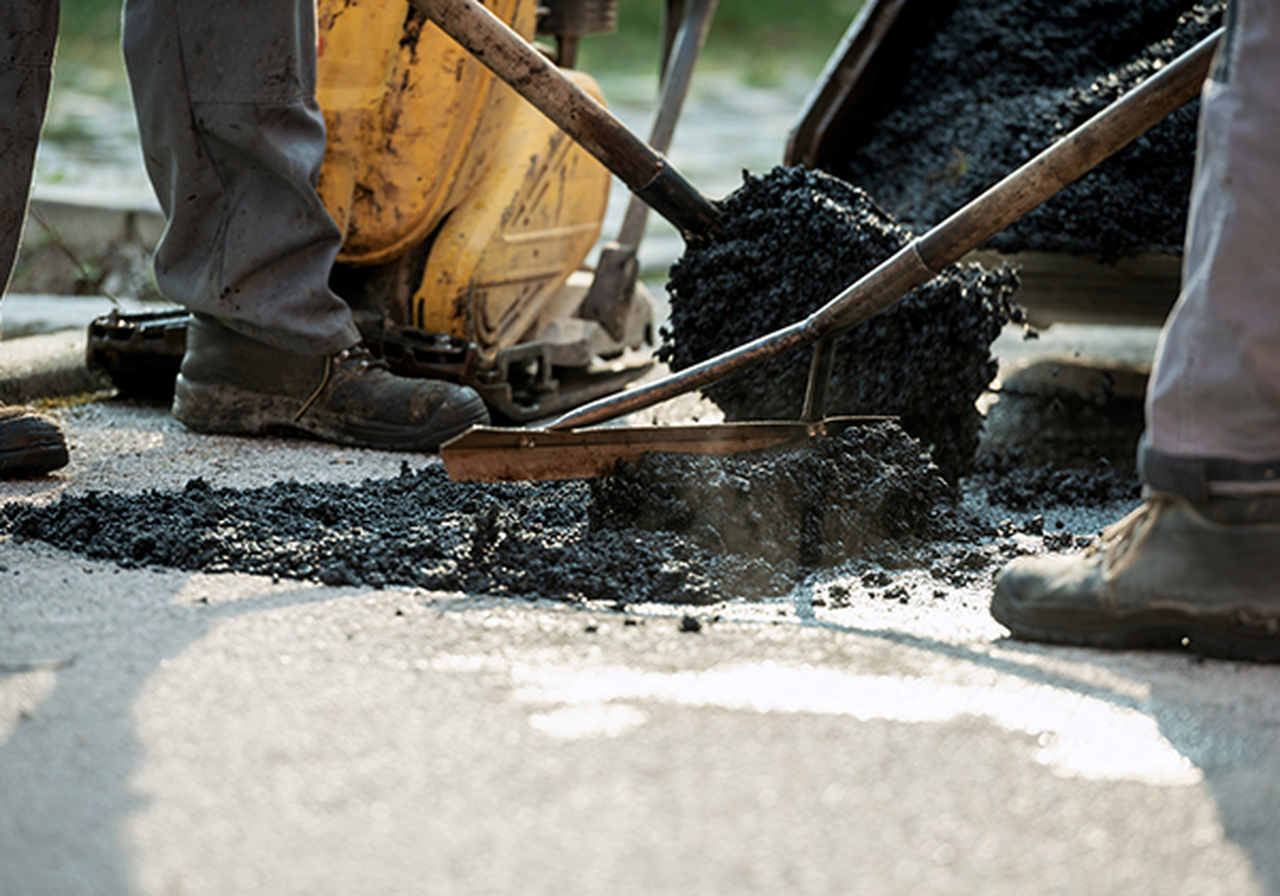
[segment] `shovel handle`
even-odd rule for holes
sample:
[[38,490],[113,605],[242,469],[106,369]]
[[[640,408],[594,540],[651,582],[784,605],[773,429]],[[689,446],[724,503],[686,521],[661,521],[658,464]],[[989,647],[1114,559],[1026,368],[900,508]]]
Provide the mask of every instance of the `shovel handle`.
[[712,232],[719,212],[664,157],[639,138],[602,105],[570,81],[545,56],[476,0],[411,0],[414,7],[498,77],[508,84],[621,180],[636,195],[688,237]]

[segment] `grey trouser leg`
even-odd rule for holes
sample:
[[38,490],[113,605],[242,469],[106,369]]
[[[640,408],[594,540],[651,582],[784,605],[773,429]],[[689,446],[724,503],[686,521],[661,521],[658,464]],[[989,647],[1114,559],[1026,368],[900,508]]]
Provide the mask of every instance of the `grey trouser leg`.
[[340,245],[340,235],[314,188],[325,147],[324,122],[315,100],[316,35],[313,2],[306,0],[126,0],[123,42],[148,173],[169,221],[154,260],[158,287],[167,297],[199,313],[210,315],[249,337],[298,353],[331,353],[360,341],[348,306],[328,288],[328,275]]
[[1280,478],[1280,4],[1272,0],[1231,0],[1228,39],[1203,90],[1199,140],[1183,266],[1183,290],[1162,335],[1147,398],[1147,431],[1141,457],[1144,479],[1155,487],[1203,497],[1206,481]]
[[7,289],[22,232],[30,190],[31,176],[50,85],[59,14],[59,0],[8,0],[4,16],[0,20],[0,110],[0,200],[0,296]]

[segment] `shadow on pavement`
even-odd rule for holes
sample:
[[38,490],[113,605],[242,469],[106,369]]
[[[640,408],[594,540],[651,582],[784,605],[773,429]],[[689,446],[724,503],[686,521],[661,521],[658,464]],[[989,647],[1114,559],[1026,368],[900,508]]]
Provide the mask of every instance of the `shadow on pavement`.
[[[224,620],[264,611],[335,599],[333,589],[310,588],[254,594],[224,603],[174,603],[190,578],[172,576],[173,587],[148,587],[146,596],[122,593],[120,586],[102,594],[101,574],[95,576],[73,559],[66,560],[63,594],[132,601],[140,611],[137,627],[119,628],[123,613],[77,612],[75,606],[30,607],[29,619],[10,628],[34,630],[42,645],[8,643],[0,654],[0,682],[20,675],[43,676],[49,687],[47,695],[19,711],[8,738],[0,746],[0,861],[6,893],[121,894],[137,890],[127,830],[130,816],[142,809],[145,799],[131,784],[140,768],[143,748],[137,736],[136,703],[158,666],[179,655]],[[175,836],[198,837],[199,831],[177,831]],[[20,656],[22,650],[41,650],[40,656]],[[14,600],[7,615],[15,618]]]

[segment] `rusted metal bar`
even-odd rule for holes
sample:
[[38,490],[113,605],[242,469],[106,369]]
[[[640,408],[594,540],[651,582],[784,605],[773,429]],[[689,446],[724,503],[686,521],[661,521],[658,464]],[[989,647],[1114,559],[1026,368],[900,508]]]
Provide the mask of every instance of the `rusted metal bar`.
[[[617,238],[602,246],[591,285],[581,307],[580,316],[597,321],[617,340],[623,341],[638,273],[638,248],[645,232],[649,205],[634,194],[626,209]],[[684,17],[672,31],[672,45],[666,61],[658,110],[650,133],[649,144],[655,151],[665,153],[670,146],[691,80],[694,67],[710,26],[718,0],[692,0],[691,5],[679,4]]]
[[1197,95],[1208,72],[1223,29],[1219,29],[1156,74],[1062,138],[922,236],[911,242],[804,319],[661,379],[590,404],[560,417],[550,425],[552,429],[580,427],[613,419],[710,384],[747,367],[828,336],[834,336],[884,310],[951,263],[1060,191]]
[[833,335],[824,337],[816,343],[810,367],[801,419],[808,421],[821,419],[825,415],[828,402],[828,396],[831,373],[834,361],[837,338]]
[[456,481],[505,481],[550,480],[593,477],[611,473],[619,460],[633,460],[648,452],[712,455],[725,455],[777,447],[820,436],[835,434],[845,429],[892,419],[888,417],[837,417],[813,421],[753,421],[712,426],[616,427],[567,431],[531,430],[494,427],[475,427],[445,443],[440,452],[450,477]]
[[620,179],[645,202],[687,236],[712,232],[719,215],[715,206],[703,196],[660,154],[652,149],[606,109],[562,74],[555,65],[476,0],[412,0],[415,7],[479,61],[512,87]]
[[[659,153],[666,153],[670,147],[678,120],[690,85],[695,64],[705,41],[717,4],[717,0],[691,0],[675,34],[674,42],[663,72],[661,98],[649,138],[649,146]],[[633,200],[627,208],[617,242],[627,245],[637,245],[643,236],[648,205]]]

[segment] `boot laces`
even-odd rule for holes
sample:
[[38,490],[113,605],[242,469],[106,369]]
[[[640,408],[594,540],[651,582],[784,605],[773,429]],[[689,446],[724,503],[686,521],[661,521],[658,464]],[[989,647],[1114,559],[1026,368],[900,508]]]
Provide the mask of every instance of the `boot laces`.
[[358,343],[339,352],[332,357],[334,363],[345,368],[353,367],[358,374],[371,369],[387,369],[388,365],[385,360],[378,358],[362,343]]
[[358,376],[372,369],[388,369],[387,362],[378,358],[362,343],[358,343],[326,357],[323,374],[320,382],[293,417],[295,421],[299,420],[314,404],[331,381],[335,367],[354,371]]
[[1139,507],[1121,519],[1103,529],[1098,542],[1086,549],[1086,553],[1091,555],[1102,551],[1105,571],[1112,574],[1120,574],[1135,560],[1140,547],[1158,519],[1172,503],[1167,495],[1152,494]]

